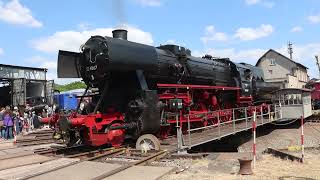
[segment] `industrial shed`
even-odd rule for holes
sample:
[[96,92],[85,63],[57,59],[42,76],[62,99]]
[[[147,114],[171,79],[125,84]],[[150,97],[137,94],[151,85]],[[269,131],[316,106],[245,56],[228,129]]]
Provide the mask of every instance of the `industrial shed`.
[[39,68],[19,66],[3,64],[0,64],[0,106],[10,105],[13,106],[36,106],[42,104],[52,104],[53,100],[53,92],[54,90],[53,86],[54,84],[53,80],[46,80],[47,69],[43,68]]

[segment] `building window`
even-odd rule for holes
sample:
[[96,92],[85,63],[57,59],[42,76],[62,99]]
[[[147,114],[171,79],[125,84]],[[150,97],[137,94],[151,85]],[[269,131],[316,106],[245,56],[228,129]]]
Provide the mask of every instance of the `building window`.
[[272,70],[268,70],[269,74],[272,74],[273,71]]
[[275,59],[274,58],[270,58],[269,60],[270,62],[271,67],[272,66],[276,65]]

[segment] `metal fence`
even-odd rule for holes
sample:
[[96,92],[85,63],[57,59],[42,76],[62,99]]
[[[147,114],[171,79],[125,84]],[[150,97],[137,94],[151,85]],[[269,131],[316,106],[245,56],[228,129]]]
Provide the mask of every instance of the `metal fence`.
[[[223,110],[214,111],[202,114],[203,118],[210,117],[214,117],[218,120],[213,124],[202,127],[192,128],[192,123],[190,123],[190,115],[187,115],[187,133],[185,134],[182,133],[182,129],[179,125],[179,118],[177,118],[177,136],[178,150],[183,151],[181,150],[189,149],[193,147],[198,145],[225,137],[239,132],[247,130],[252,128],[252,124],[254,111],[256,112],[256,126],[260,126],[267,123],[281,119],[282,115],[281,110],[281,105],[276,104],[272,105],[268,105],[267,109],[262,106],[248,107],[238,108]],[[232,119],[229,121],[221,121],[220,115],[226,113],[226,111],[232,113]]]

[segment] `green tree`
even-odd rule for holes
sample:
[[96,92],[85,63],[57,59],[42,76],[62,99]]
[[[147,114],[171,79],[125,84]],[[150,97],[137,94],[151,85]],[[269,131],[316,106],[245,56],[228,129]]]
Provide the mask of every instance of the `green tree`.
[[76,89],[85,89],[86,87],[85,83],[80,81],[75,81],[77,82],[73,82],[68,84],[63,85],[55,84],[55,90],[62,92]]

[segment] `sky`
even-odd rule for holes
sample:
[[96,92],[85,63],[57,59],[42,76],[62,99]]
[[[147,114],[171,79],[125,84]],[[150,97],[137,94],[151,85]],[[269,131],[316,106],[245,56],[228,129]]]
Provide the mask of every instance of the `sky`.
[[128,29],[128,40],[155,46],[162,44],[175,44],[183,46],[191,50],[193,56],[201,56],[208,54],[217,57],[228,57],[235,62],[244,62],[255,65],[258,59],[269,49],[273,49],[289,57],[286,45],[289,41],[293,43],[293,59],[309,68],[308,72],[310,77],[320,77],[315,62],[314,55],[320,55],[320,0],[305,0],[301,1],[281,0],[188,0],[99,0],[92,1],[86,0],[70,0],[66,1],[60,0],[53,1],[45,0],[40,1],[34,0],[0,0],[0,63],[7,64],[48,68],[47,77],[61,84],[69,82],[75,79],[58,79],[56,74],[58,49],[78,52],[80,47],[90,36],[97,35],[110,36],[113,29],[120,27]]

